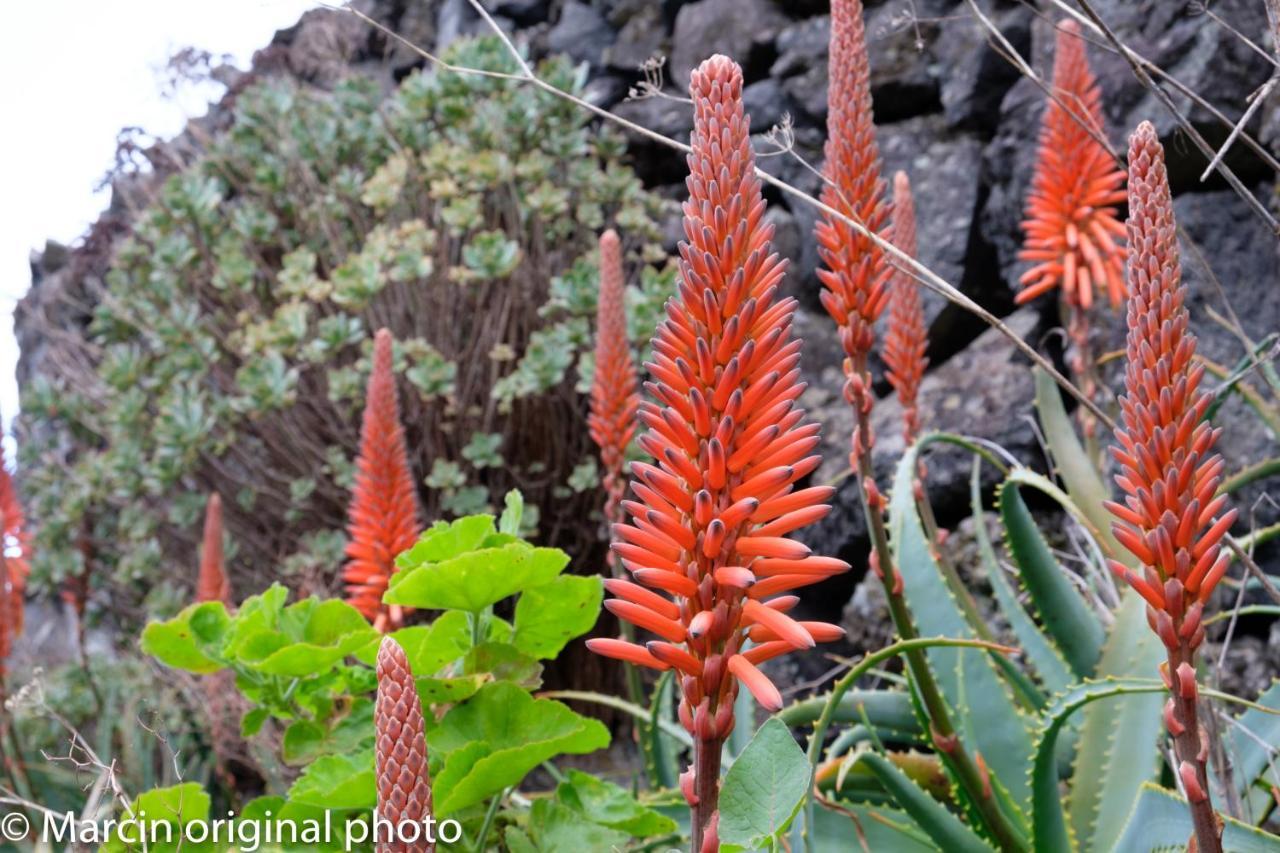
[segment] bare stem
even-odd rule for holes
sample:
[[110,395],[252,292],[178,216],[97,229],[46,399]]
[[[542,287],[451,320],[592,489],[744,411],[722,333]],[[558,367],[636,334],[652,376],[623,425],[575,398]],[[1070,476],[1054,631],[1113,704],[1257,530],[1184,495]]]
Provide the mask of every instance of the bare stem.
[[1200,729],[1197,707],[1197,690],[1190,696],[1183,695],[1186,691],[1178,689],[1177,675],[1179,666],[1185,662],[1194,666],[1194,651],[1184,643],[1176,650],[1170,649],[1168,656],[1169,671],[1174,681],[1172,695],[1174,719],[1183,729],[1174,735],[1175,753],[1180,765],[1189,765],[1194,771],[1196,785],[1188,785],[1184,779],[1189,809],[1194,823],[1197,853],[1222,853],[1220,822],[1212,806],[1207,772],[1208,744]]
[[707,825],[718,809],[718,801],[720,790],[720,773],[723,738],[707,739],[698,738],[695,743],[694,790],[696,801],[692,806],[692,838],[691,849],[692,853],[701,853],[706,836]]

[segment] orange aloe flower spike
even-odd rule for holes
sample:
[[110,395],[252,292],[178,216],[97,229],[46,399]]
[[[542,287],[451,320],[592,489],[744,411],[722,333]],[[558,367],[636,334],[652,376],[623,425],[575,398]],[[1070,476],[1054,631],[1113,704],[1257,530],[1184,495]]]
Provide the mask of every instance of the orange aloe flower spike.
[[1069,19],[1058,27],[1053,78],[1054,97],[1048,103],[1042,120],[1036,166],[1022,226],[1026,236],[1020,259],[1034,263],[1022,276],[1016,302],[1024,303],[1061,285],[1064,298],[1071,306],[1088,309],[1095,299],[1095,289],[1104,290],[1114,307],[1124,299],[1123,251],[1116,241],[1126,233],[1118,218],[1116,205],[1125,199],[1124,172],[1096,137],[1104,134],[1100,87],[1091,71],[1078,25]]
[[403,608],[382,604],[382,597],[396,568],[394,561],[397,555],[412,546],[421,532],[419,506],[401,422],[392,364],[392,337],[388,330],[382,328],[376,335],[362,428],[360,453],[356,461],[355,481],[349,511],[347,555],[350,559],[344,571],[348,594],[347,600],[381,631],[394,630],[403,624]]
[[1237,515],[1220,492],[1224,463],[1212,450],[1220,432],[1203,419],[1213,397],[1201,387],[1205,367],[1195,362],[1196,338],[1190,330],[1179,259],[1174,214],[1162,148],[1152,124],[1143,121],[1130,139],[1128,186],[1128,292],[1125,392],[1121,399],[1121,420],[1111,452],[1120,469],[1116,480],[1125,494],[1123,503],[1109,503],[1115,536],[1140,562],[1140,572],[1114,560],[1111,567],[1146,599],[1148,622],[1166,647],[1167,661],[1161,669],[1172,694],[1165,708],[1165,723],[1175,741],[1179,774],[1192,812],[1200,851],[1221,850],[1211,804],[1197,716],[1195,656],[1204,638],[1203,609],[1230,562],[1221,541]]
[[[833,0],[831,8],[827,137],[825,148],[825,181],[820,198],[828,206],[877,234],[884,234],[889,223],[890,208],[886,201],[873,120],[862,5],[861,0]],[[872,240],[825,212],[814,230],[824,268],[816,272],[824,287],[820,300],[837,325],[846,358],[845,371],[850,381],[844,392],[852,403],[869,406],[871,399],[865,376],[867,359],[875,341],[874,325],[888,303],[890,267]],[[861,436],[861,441],[870,446],[870,436]]]
[[[903,410],[904,432],[907,445],[913,442],[920,429],[917,395],[928,361],[925,354],[929,345],[918,284],[909,273],[900,269],[893,269],[888,328],[885,337],[882,355],[887,366],[887,379],[896,391]],[[893,244],[910,257],[916,257],[917,247],[915,214],[909,179],[905,172],[899,171],[894,175],[894,204],[891,236]]]
[[197,602],[222,601],[229,609],[232,605],[231,587],[224,564],[222,503],[219,493],[212,493],[207,502],[203,533],[203,544],[195,597]]
[[660,669],[674,667],[680,675],[679,719],[695,740],[695,761],[685,789],[694,811],[694,850],[715,849],[721,743],[734,728],[733,703],[741,683],[771,712],[780,706],[778,690],[742,651],[749,632],[757,623],[795,648],[813,646],[815,631],[826,639],[841,633],[837,626],[807,626],[749,596],[758,574],[786,569],[791,575],[785,590],[816,582],[848,568],[847,564],[810,555],[808,548],[781,535],[825,515],[832,489],[821,487],[795,491],[795,484],[817,468],[817,429],[806,425],[796,402],[804,386],[799,380],[800,343],[790,333],[795,300],[778,294],[786,264],[771,250],[773,228],[764,222],[765,206],[750,144],[749,121],[742,108],[742,70],[725,56],[713,56],[694,72],[690,89],[694,111],[678,290],[653,338],[648,389],[656,402],[642,402],[638,415],[649,429],[641,440],[656,462],[631,464],[632,489],[639,500],[624,502],[632,521],[615,525],[615,550],[645,596],[631,585],[611,584],[610,612],[661,638],[642,646],[619,640],[588,640],[596,653]]
[[628,342],[621,246],[617,232],[608,229],[600,238],[600,290],[598,295],[595,367],[588,422],[591,437],[599,448],[604,472],[603,480],[607,495],[604,511],[606,522],[610,524],[621,521],[620,506],[626,487],[624,472],[626,452],[636,430],[636,415],[640,400],[637,390],[638,378]]
[[[374,715],[375,731],[375,772],[377,783],[377,817],[386,820],[393,829],[404,822],[422,824],[432,816],[432,789],[429,775],[424,716],[415,681],[403,649],[392,637],[383,637],[377,657],[376,672],[378,685]],[[377,853],[433,853],[435,844],[421,838],[416,842],[379,840],[376,846]]]
[[13,639],[22,633],[24,619],[26,582],[30,572],[30,551],[29,538],[25,525],[25,516],[11,475],[5,463],[4,450],[0,446],[0,550],[0,560],[3,564],[3,575],[0,579],[0,662],[7,658]]

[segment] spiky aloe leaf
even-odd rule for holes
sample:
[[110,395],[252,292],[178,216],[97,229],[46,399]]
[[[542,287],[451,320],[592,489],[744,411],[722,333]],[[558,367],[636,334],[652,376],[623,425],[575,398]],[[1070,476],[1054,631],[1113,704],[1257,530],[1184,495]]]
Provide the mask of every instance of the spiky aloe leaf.
[[[964,654],[952,649],[934,648],[928,654],[942,692],[953,709],[962,741],[981,755],[1016,804],[1025,811],[1030,805],[1029,760],[1031,753],[1030,718],[1019,710],[1006,684],[987,655]],[[913,492],[920,449],[937,438],[927,434],[905,453],[897,468],[890,502],[889,523],[896,565],[903,579],[904,594],[920,634],[965,638],[976,637],[957,601],[953,597],[935,561],[916,508]]]
[[[854,690],[842,695],[831,718],[831,722],[852,723],[868,722],[873,726],[918,733],[919,727],[907,693],[899,690]],[[825,708],[829,697],[822,695],[791,704],[776,715],[789,726],[807,725],[817,720]]]
[[1028,660],[1048,692],[1055,693],[1065,689],[1072,680],[1068,666],[1060,651],[1053,642],[1035,623],[1022,605],[999,563],[982,515],[980,468],[982,460],[975,458],[971,486],[971,506],[979,552],[998,603]]
[[1163,685],[1156,683],[1106,679],[1099,681],[1089,681],[1076,684],[1054,698],[1042,717],[1042,726],[1038,735],[1032,781],[1033,791],[1033,826],[1035,849],[1070,851],[1073,847],[1061,805],[1057,759],[1057,740],[1075,711],[1099,700],[1132,694],[1164,693]]
[[[1266,713],[1258,709],[1249,709],[1238,717],[1230,732],[1230,746],[1233,765],[1233,778],[1241,800],[1246,806],[1245,816],[1257,821],[1264,815],[1271,795],[1269,790],[1254,788],[1255,781],[1268,771],[1269,755],[1266,745],[1280,743],[1280,716]],[[1275,681],[1257,700],[1258,705],[1280,711],[1280,681]]]
[[[1186,849],[1187,839],[1195,833],[1186,802],[1175,793],[1152,783],[1144,783],[1141,787],[1125,827],[1114,848],[1106,848],[1129,853],[1152,853],[1165,850],[1180,851]],[[1222,840],[1223,849],[1235,853],[1277,853],[1280,849],[1280,836],[1269,834],[1236,820],[1224,817]]]
[[949,853],[989,853],[993,849],[954,814],[934,799],[884,756],[874,752],[867,752],[859,757],[859,762],[873,773],[882,786],[890,793],[894,800],[939,847]]
[[[1163,695],[1134,695],[1121,705],[1085,707],[1067,804],[1067,819],[1080,851],[1110,851],[1120,849],[1114,846],[1122,831],[1130,807],[1142,785],[1154,777],[1159,757],[1155,747],[1162,731],[1161,712]],[[1097,669],[1097,678],[1155,678],[1164,649],[1146,624],[1144,604],[1135,591],[1125,590]]]
[[1105,638],[1103,626],[1089,605],[1070,581],[1047,545],[1020,495],[1017,482],[1011,478],[1002,485],[999,496],[999,507],[1009,549],[1020,570],[1023,583],[1030,595],[1046,632],[1050,636],[1077,678],[1087,677],[1093,673],[1099,659]]
[[1054,462],[1055,472],[1061,479],[1073,502],[1088,519],[1090,528],[1105,550],[1114,555],[1121,551],[1110,532],[1112,518],[1102,503],[1111,496],[1109,491],[1076,435],[1071,420],[1065,411],[1060,393],[1052,378],[1040,368],[1035,368],[1036,405],[1042,430]]

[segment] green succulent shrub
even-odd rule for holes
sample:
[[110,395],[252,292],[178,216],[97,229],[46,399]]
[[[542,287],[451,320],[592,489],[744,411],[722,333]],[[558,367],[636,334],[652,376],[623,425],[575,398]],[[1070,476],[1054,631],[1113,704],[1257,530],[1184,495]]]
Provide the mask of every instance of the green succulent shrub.
[[[24,492],[40,528],[35,548],[37,585],[95,569],[101,585],[109,575],[114,613],[137,612],[139,590],[150,590],[149,609],[173,611],[186,594],[172,589],[172,564],[191,565],[200,509],[213,489],[224,494],[238,583],[257,590],[285,573],[294,587],[327,590],[342,560],[344,514],[372,332],[383,325],[393,331],[409,443],[428,517],[483,511],[512,486],[529,495],[528,526],[541,525],[553,545],[596,542],[597,484],[580,471],[592,454],[581,395],[591,375],[589,319],[595,308],[594,235],[609,224],[626,233],[637,273],[629,295],[633,330],[651,329],[672,281],[654,222],[662,207],[626,165],[620,136],[589,127],[582,111],[562,100],[504,80],[430,72],[412,74],[387,96],[370,80],[354,76],[328,93],[277,79],[260,83],[237,95],[233,119],[193,164],[166,180],[119,245],[93,311],[87,340],[50,344],[68,348],[23,393],[23,424],[38,424],[23,440]],[[499,43],[493,38],[464,41],[450,48],[451,62],[497,71],[515,70]],[[542,62],[540,76],[576,91],[584,79],[566,59]]]

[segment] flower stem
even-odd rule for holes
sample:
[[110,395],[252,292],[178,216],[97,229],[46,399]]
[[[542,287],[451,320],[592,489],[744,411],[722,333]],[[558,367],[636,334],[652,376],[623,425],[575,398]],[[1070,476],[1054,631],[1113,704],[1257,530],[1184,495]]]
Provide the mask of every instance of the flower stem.
[[[1174,719],[1181,724],[1182,731],[1174,736],[1175,753],[1180,765],[1187,764],[1194,770],[1195,784],[1190,786],[1184,778],[1188,805],[1194,825],[1197,853],[1221,853],[1222,849],[1220,824],[1210,799],[1207,769],[1207,742],[1202,738],[1197,709],[1197,690],[1189,698],[1176,688],[1177,684],[1175,679],[1175,689],[1171,691]],[[1182,663],[1190,663],[1194,667],[1194,651],[1183,644],[1180,648],[1168,650],[1169,673],[1177,673]]]
[[692,807],[692,834],[691,853],[701,853],[707,825],[717,810],[720,790],[720,772],[722,751],[724,742],[723,738],[704,739],[700,738],[695,741],[694,791],[697,801]]

